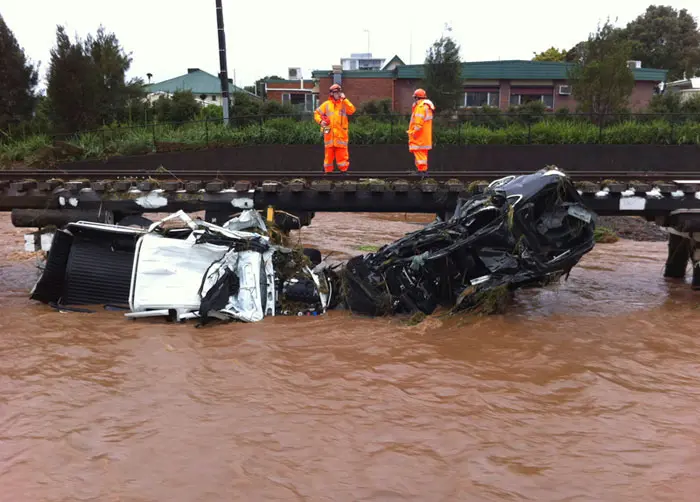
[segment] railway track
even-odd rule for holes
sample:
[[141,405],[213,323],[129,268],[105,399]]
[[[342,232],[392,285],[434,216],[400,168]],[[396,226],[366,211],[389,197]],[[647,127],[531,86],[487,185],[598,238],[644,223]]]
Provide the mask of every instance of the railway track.
[[[86,181],[125,180],[131,179],[135,180],[150,179],[162,181],[212,181],[234,181],[245,180],[253,182],[266,180],[287,181],[294,179],[304,179],[308,180],[327,179],[335,181],[345,180],[378,179],[390,180],[403,179],[418,179],[414,172],[408,171],[390,170],[324,174],[318,171],[264,171],[260,170],[246,171],[180,170],[176,171],[160,170],[88,170],[72,169],[68,170],[55,169],[51,170],[16,170],[0,171],[0,182],[35,181],[61,180],[65,181],[80,180]],[[630,171],[592,170],[565,172],[572,180],[598,182],[605,180],[626,181],[636,180],[650,182],[684,180],[700,180],[700,171],[693,173],[685,171]],[[511,170],[471,170],[449,171],[430,171],[426,177],[437,180],[488,181],[511,175],[531,173],[531,170],[513,169]]]

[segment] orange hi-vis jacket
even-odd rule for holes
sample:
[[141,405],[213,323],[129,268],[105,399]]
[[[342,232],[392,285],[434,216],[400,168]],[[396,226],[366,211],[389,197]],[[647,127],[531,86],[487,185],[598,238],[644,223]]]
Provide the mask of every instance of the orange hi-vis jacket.
[[429,99],[422,99],[413,104],[412,113],[408,132],[409,136],[409,151],[420,150],[428,150],[432,149],[432,128],[435,106]]
[[355,113],[356,108],[347,98],[337,101],[330,98],[319,106],[314,113],[314,119],[319,125],[324,117],[329,121],[328,132],[324,132],[324,143],[325,147],[336,147],[347,148],[349,139],[348,136],[348,116]]

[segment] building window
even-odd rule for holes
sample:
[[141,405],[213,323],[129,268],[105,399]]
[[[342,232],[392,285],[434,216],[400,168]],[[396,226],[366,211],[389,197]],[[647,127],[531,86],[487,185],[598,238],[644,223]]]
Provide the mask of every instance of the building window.
[[534,102],[539,101],[543,103],[548,108],[553,108],[554,103],[554,99],[553,94],[511,94],[510,99],[510,104],[516,106],[525,104],[529,102]]
[[486,106],[499,107],[499,91],[466,91],[464,95],[464,107],[482,107]]
[[282,103],[291,105],[295,108],[299,110],[308,112],[313,111],[313,103],[314,105],[313,95],[310,93],[282,93]]

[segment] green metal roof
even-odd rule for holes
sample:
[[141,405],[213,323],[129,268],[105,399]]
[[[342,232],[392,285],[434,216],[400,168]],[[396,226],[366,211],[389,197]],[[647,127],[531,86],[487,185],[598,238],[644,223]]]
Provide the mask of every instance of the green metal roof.
[[396,62],[401,66],[405,65],[405,64],[398,55],[394,55],[388,62],[386,62],[382,69],[383,70],[388,67],[388,66],[394,62]]
[[[529,61],[521,60],[507,60],[505,61],[490,61],[462,63],[462,77],[466,80],[475,79],[548,80],[567,80],[567,69],[572,67],[574,63]],[[664,81],[667,70],[647,68],[633,69],[635,80],[642,81]],[[424,65],[419,65],[397,67],[398,78],[421,79],[424,75]]]
[[[194,95],[209,94],[221,94],[221,80],[216,76],[199,69],[195,69],[188,73],[171,79],[156,83],[146,85],[146,91],[150,93],[161,92],[173,93],[178,90],[190,90]],[[229,92],[248,92],[234,85],[229,82]]]
[[[343,78],[392,78],[396,77],[395,71],[371,70],[348,70],[342,72]],[[332,77],[332,71],[318,70],[312,72],[313,78]]]
[[[300,81],[299,80],[279,79],[274,78],[270,78],[268,79],[264,79],[264,82],[271,83],[289,83],[296,84],[298,85]],[[313,79],[304,79],[304,83],[313,83]]]
[[[466,80],[485,79],[540,80],[567,80],[567,70],[574,63],[529,61],[525,60],[504,60],[502,61],[491,61],[469,62],[462,63],[462,78]],[[424,65],[406,65],[398,66],[394,71],[367,71],[361,72],[355,71],[343,72],[343,77],[357,78],[357,73],[362,73],[364,78],[379,78],[394,77],[402,79],[422,79],[424,75]],[[633,69],[635,80],[640,81],[664,81],[668,70],[648,68]],[[328,76],[331,72],[318,70],[313,72],[314,77]]]

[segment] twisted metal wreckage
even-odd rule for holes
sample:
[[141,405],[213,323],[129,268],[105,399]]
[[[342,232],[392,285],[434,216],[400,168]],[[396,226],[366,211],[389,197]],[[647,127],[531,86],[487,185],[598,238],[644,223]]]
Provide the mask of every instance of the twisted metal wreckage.
[[54,234],[45,269],[31,293],[31,298],[60,308],[72,305],[129,305],[128,318],[163,316],[179,321],[196,318],[203,325],[214,319],[254,322],[273,315],[317,315],[342,304],[353,312],[371,316],[419,312],[430,315],[439,305],[457,310],[479,308],[496,294],[524,287],[545,285],[567,274],[594,245],[595,214],[588,210],[570,180],[557,169],[545,169],[529,175],[511,176],[494,182],[482,193],[459,201],[453,215],[446,221],[438,220],[374,252],[352,258],[346,264],[330,265],[321,262],[319,251],[282,246],[256,210],[246,210],[220,226],[191,218],[180,210],[146,229],[85,222],[70,223]]

